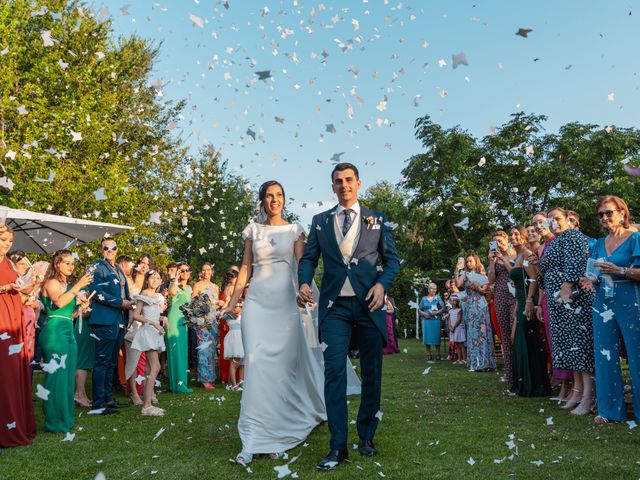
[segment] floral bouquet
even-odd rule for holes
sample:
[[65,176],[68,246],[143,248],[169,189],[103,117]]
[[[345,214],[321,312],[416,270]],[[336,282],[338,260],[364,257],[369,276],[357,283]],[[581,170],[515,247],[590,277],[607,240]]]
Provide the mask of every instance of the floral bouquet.
[[217,313],[214,302],[206,292],[199,294],[186,304],[181,306],[180,308],[185,317],[187,326],[191,328],[212,328],[217,329],[218,323]]

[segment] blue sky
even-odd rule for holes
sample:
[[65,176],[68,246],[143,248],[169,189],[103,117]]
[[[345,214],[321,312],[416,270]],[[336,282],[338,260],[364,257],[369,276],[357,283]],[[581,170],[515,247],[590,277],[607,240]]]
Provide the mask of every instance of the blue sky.
[[[640,13],[630,1],[552,1],[522,2],[355,0],[341,2],[292,0],[274,1],[231,0],[227,2],[204,0],[158,1],[131,1],[93,3],[96,12],[109,13],[117,36],[135,34],[163,43],[153,79],[164,82],[163,99],[189,99],[179,128],[193,152],[208,142],[221,150],[233,169],[256,184],[273,177],[283,182],[294,209],[306,224],[313,213],[326,208],[333,202],[330,186],[331,157],[358,164],[365,189],[380,180],[399,181],[406,159],[422,150],[414,135],[415,118],[427,114],[446,127],[458,124],[479,137],[507,121],[510,114],[520,110],[549,116],[547,128],[552,131],[570,121],[634,127],[640,105],[637,48],[640,43]],[[463,52],[469,64],[452,69],[452,55]],[[520,27],[534,30],[525,38],[514,35]],[[269,70],[272,76],[260,81],[255,72]]]

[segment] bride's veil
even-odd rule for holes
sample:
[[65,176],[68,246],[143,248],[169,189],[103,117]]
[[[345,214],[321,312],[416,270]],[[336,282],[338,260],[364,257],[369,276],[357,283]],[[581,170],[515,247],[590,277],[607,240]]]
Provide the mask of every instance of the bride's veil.
[[[323,350],[322,345],[319,341],[318,316],[318,306],[320,295],[319,289],[317,287],[315,280],[313,280],[311,286],[313,294],[314,302],[313,306],[305,309],[300,309],[300,315],[304,333],[309,348],[313,350],[320,363],[324,372],[324,365],[322,352]],[[347,363],[346,367],[347,375],[347,395],[359,395],[361,392],[361,383],[360,379],[356,373],[355,368],[347,356]],[[299,287],[297,274],[298,268],[298,263],[294,257],[292,263],[292,276],[295,289],[297,293]]]

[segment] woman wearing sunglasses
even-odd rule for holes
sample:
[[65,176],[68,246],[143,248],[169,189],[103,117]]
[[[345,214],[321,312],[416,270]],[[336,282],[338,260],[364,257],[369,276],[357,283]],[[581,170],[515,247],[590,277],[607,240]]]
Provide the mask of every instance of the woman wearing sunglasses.
[[183,305],[189,302],[191,298],[192,288],[189,284],[191,277],[191,269],[187,263],[179,263],[177,270],[177,278],[169,285],[169,295],[171,302],[168,314],[168,322],[166,330],[166,342],[169,388],[172,392],[181,393],[193,393],[192,389],[188,388],[188,330],[185,317],[180,308]]
[[598,217],[603,228],[608,234],[598,240],[591,253],[595,269],[588,269],[587,276],[579,281],[583,290],[596,291],[592,314],[593,320],[598,415],[595,419],[596,423],[627,420],[620,361],[620,345],[622,340],[626,348],[633,392],[633,409],[636,420],[640,421],[640,320],[640,234],[631,227],[629,211],[626,203],[621,198],[609,195],[601,198],[596,205]]

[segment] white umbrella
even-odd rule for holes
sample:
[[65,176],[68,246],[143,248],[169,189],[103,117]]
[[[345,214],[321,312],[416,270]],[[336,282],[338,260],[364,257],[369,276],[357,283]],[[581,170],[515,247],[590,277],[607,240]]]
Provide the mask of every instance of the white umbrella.
[[49,214],[39,213],[20,209],[16,209],[0,206],[0,223],[5,223],[14,230],[14,236],[13,249],[22,250],[27,253],[51,253],[64,248],[68,248],[133,229],[132,227]]

